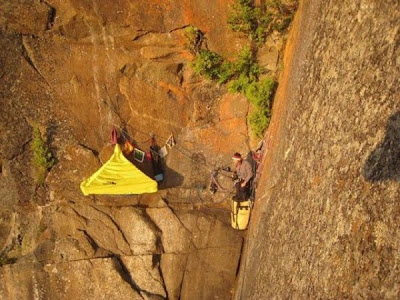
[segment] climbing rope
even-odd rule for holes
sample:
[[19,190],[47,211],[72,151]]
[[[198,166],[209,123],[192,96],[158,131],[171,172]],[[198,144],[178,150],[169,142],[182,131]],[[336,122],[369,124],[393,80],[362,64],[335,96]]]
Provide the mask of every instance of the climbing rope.
[[[212,172],[215,168],[211,168],[207,167],[207,163],[203,164],[200,163],[195,159],[185,152],[192,153],[187,149],[181,146],[178,143],[173,147],[178,151],[184,156],[193,161],[196,165],[201,167],[208,171],[208,172]],[[133,140],[130,136],[128,132],[120,127],[114,124],[112,125],[114,126],[120,130],[125,139],[132,140]],[[136,132],[144,135],[148,135],[148,133],[146,133],[137,129],[134,129]],[[151,141],[152,137],[142,142],[137,142],[140,143],[145,143]],[[159,137],[166,140],[168,139],[168,137],[160,136],[162,135],[156,135]],[[149,150],[153,153],[160,156],[160,154],[155,151],[151,150]],[[221,175],[228,177],[227,175],[223,174]],[[149,134],[152,135],[152,134],[153,133]]]

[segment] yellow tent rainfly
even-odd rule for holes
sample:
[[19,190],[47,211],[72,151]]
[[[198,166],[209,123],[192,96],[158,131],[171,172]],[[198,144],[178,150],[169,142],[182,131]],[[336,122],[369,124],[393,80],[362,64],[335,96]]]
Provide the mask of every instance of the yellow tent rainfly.
[[80,186],[81,190],[85,196],[92,194],[109,194],[113,195],[130,194],[134,194],[153,193],[157,191],[157,182],[147,176],[137,168],[127,159],[126,159],[121,150],[120,145],[116,144],[113,155],[111,157],[100,169],[87,179],[82,182]]

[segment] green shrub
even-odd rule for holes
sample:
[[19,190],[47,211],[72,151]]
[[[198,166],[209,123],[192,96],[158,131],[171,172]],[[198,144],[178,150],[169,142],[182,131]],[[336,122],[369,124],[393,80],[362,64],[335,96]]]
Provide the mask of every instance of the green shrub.
[[233,6],[233,7],[229,14],[228,18],[228,22],[229,26],[233,31],[242,32],[251,35],[257,29],[258,25],[257,18],[260,11],[256,8],[255,8],[253,0],[238,0]]
[[225,60],[224,60],[222,64],[220,65],[220,69],[218,73],[218,83],[220,84],[225,83],[231,79],[235,74],[235,68],[233,63],[229,61]]
[[[194,68],[195,73],[202,75],[208,79],[215,80],[220,84],[227,83],[228,91],[234,93],[242,93],[254,107],[253,111],[249,116],[248,121],[251,131],[258,137],[262,136],[270,121],[270,111],[272,98],[276,88],[276,83],[274,79],[269,77],[259,81],[259,77],[262,71],[257,62],[256,56],[257,48],[264,42],[268,34],[274,30],[283,31],[289,26],[292,20],[295,9],[296,10],[298,1],[293,0],[287,4],[283,4],[281,0],[267,0],[262,2],[262,6],[258,7],[254,4],[254,0],[237,0],[229,14],[228,19],[228,24],[232,30],[247,34],[252,41],[251,45],[253,48],[247,47],[243,48],[238,54],[235,60],[231,62],[226,60],[216,53],[208,50],[200,50],[192,64]],[[195,28],[188,27],[188,40],[197,40],[196,34],[200,31]]]
[[208,79],[215,80],[219,79],[220,68],[224,60],[221,56],[214,52],[207,50],[201,50],[196,57],[192,64],[193,67],[196,74],[202,75]]
[[239,92],[245,95],[249,102],[253,105],[254,109],[249,118],[249,123],[251,131],[258,137],[262,137],[265,130],[269,124],[270,118],[270,111],[272,98],[275,91],[276,83],[274,79],[268,77],[260,81],[251,81],[249,77],[242,74],[237,79],[230,82],[227,89],[231,92]]
[[201,44],[202,42],[203,34],[199,29],[194,26],[189,26],[185,28],[185,35],[187,39],[188,43],[188,47],[191,51],[196,52],[196,53],[200,51]]
[[249,84],[245,91],[245,96],[254,106],[259,107],[270,107],[271,99],[275,90],[276,82],[272,78],[268,77],[258,82],[253,82]]
[[228,84],[228,90],[233,93],[235,92],[244,93],[250,84],[258,80],[258,77],[261,72],[261,70],[255,59],[254,55],[248,47],[244,47],[239,53],[237,59],[233,62],[234,76],[233,74],[234,79]]
[[251,132],[257,137],[260,138],[263,136],[265,130],[269,124],[270,120],[270,110],[267,108],[260,108],[256,107],[253,112],[249,115],[249,119],[248,120]]
[[229,14],[228,21],[229,26],[233,31],[242,32],[248,35],[250,39],[260,45],[264,43],[267,36],[271,31],[276,30],[280,32],[284,31],[290,24],[294,13],[297,7],[297,1],[293,0],[291,4],[284,4],[279,0],[268,0],[260,7],[256,7],[253,0],[237,0]]
[[41,134],[39,128],[34,126],[32,134],[33,134],[33,139],[31,144],[32,156],[32,162],[36,169],[36,174],[35,179],[37,184],[41,184],[44,182],[45,176],[48,170],[55,164],[55,160],[52,155],[44,140],[42,139]]
[[260,8],[255,6],[253,0],[238,0],[234,5],[228,16],[228,22],[229,26],[233,31],[242,32],[248,35],[250,39],[254,41],[259,44],[264,43],[266,35],[268,26],[271,20],[270,15],[266,10],[265,7]]
[[232,93],[244,93],[249,85],[251,84],[250,78],[244,74],[240,74],[238,78],[233,80],[229,82],[228,87],[228,91]]
[[256,61],[256,60],[253,53],[250,49],[249,47],[244,47],[239,53],[236,60],[234,62],[234,69],[236,74],[244,75],[248,77],[249,77],[250,82],[251,81],[257,80],[260,73],[260,68]]

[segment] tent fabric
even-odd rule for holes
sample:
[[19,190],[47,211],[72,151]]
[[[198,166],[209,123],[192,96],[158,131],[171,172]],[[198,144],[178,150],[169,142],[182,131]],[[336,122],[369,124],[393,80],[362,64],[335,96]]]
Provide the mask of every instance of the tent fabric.
[[85,196],[92,194],[112,194],[116,195],[125,194],[134,194],[153,193],[157,191],[157,183],[142,172],[129,161],[122,153],[120,145],[116,144],[113,155],[111,157],[102,167],[91,176],[80,184],[81,190]]

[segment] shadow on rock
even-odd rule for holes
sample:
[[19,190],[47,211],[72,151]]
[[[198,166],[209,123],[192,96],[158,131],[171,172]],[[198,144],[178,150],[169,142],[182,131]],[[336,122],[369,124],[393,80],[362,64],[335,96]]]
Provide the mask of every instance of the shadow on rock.
[[[160,182],[158,188],[161,189],[171,188],[181,186],[184,180],[183,176],[177,172],[171,169],[163,163],[159,171],[163,174],[164,180]],[[134,160],[132,154],[126,158],[130,161],[140,170],[149,177],[153,179],[156,174],[154,172],[154,167],[151,161],[145,160],[141,162]]]
[[389,118],[386,129],[386,135],[383,141],[376,149],[372,151],[365,163],[362,172],[363,175],[366,180],[374,182],[388,180],[393,180],[400,181],[400,111],[394,114]]
[[166,166],[164,166],[164,179],[159,185],[159,189],[163,190],[164,189],[176,187],[181,186],[184,180],[184,178],[182,175],[175,171],[171,169]]
[[[160,148],[154,140],[152,144],[149,149],[150,157],[146,154],[145,158],[141,161],[136,160],[134,157],[135,156],[133,152],[128,155],[125,155],[128,160],[133,164],[140,170],[149,177],[156,180],[158,174],[158,177],[162,173],[163,180],[158,182],[158,189],[163,189],[176,187],[181,186],[184,180],[183,176],[177,172],[171,169],[166,165],[165,161],[156,154],[153,153],[159,153]],[[133,145],[137,145],[137,142],[126,134],[125,134],[119,138],[118,143],[121,144],[125,144],[126,140],[129,140]],[[126,128],[122,130],[126,133]]]

